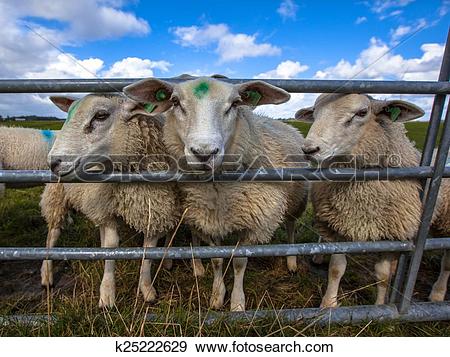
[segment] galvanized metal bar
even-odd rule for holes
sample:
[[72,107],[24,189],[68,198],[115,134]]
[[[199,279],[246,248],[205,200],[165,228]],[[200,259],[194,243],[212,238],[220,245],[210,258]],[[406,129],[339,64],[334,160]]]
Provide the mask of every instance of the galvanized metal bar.
[[[313,80],[291,79],[287,80],[279,79],[262,79],[262,80],[293,93],[379,93],[402,94],[450,94],[450,83],[430,81],[388,81],[354,80]],[[99,92],[119,92],[126,86],[143,78],[115,79],[105,79],[99,78],[97,79],[14,79],[0,80],[0,93],[47,93],[70,92],[76,93]],[[223,79],[224,81],[235,84],[250,81],[255,79]],[[163,80],[174,83],[183,81],[186,79],[172,78],[160,78]]]
[[[251,170],[240,172],[207,174],[203,175],[178,172],[144,172],[137,174],[118,173],[104,174],[91,174],[80,176],[74,175],[59,177],[46,170],[0,170],[0,183],[37,183],[62,182],[177,182],[241,182],[252,181],[265,182],[288,181],[355,181],[401,179],[418,178],[431,178],[433,170],[431,167],[413,167],[409,168],[371,168],[359,170],[345,168],[327,169],[277,168],[279,169]],[[450,167],[446,167],[443,172],[443,177],[450,177]]]
[[402,313],[406,313],[410,305],[413,292],[422,257],[432,218],[440,187],[448,153],[450,146],[450,107],[447,107],[447,111],[441,141],[438,150],[434,166],[434,171],[429,188],[426,194],[421,218],[414,249],[408,271],[408,275],[402,295],[399,310]]
[[[436,94],[434,98],[429,124],[427,130],[424,148],[422,153],[420,166],[430,166],[438,135],[440,125],[446,99],[446,95]],[[391,300],[392,303],[398,303],[401,295],[397,293],[403,288],[407,266],[406,262],[411,258],[409,255],[402,254],[399,259],[399,264],[398,264],[392,289]],[[448,33],[438,80],[440,82],[448,82],[450,78],[450,29]],[[422,201],[424,196],[423,193],[428,191],[428,188],[430,180],[424,180],[422,185],[423,189],[422,194]]]
[[[164,258],[171,259],[212,258],[251,257],[287,256],[302,255],[329,254],[343,253],[348,254],[361,254],[383,252],[405,252],[412,251],[414,247],[413,242],[385,241],[376,242],[348,242],[326,243],[282,244],[242,246],[238,247],[231,246],[205,247],[173,247],[169,248],[161,247],[147,249],[138,247],[122,248],[74,248],[70,247],[60,248],[27,247],[21,248],[0,247],[0,260],[41,260],[45,259],[60,260],[139,260],[144,258],[149,259],[160,259]],[[428,238],[425,249],[430,250],[450,249],[450,237],[448,238]]]
[[400,293],[404,283],[406,270],[408,265],[409,257],[410,253],[401,253],[398,260],[397,268],[395,276],[392,284],[391,285],[391,292],[389,302],[395,304],[399,302],[400,297]]
[[[368,305],[345,307],[340,307],[333,309],[307,308],[299,309],[263,310],[254,311],[250,310],[245,312],[220,312],[208,311],[202,319],[205,325],[210,325],[214,323],[226,321],[231,322],[254,322],[262,319],[279,320],[283,322],[311,324],[321,326],[328,326],[329,324],[350,325],[354,325],[363,323],[374,320],[378,322],[388,322],[392,321],[405,322],[443,321],[450,320],[450,302],[433,303],[431,302],[425,302],[421,303],[415,303],[406,314],[399,314],[395,305]],[[29,315],[20,315],[0,316],[0,326],[5,327],[10,326],[25,325],[38,326],[56,323],[59,315],[31,314]],[[146,319],[148,322],[165,321],[172,316],[153,314],[147,314]],[[197,313],[192,319],[199,318]]]
[[[406,314],[400,314],[395,305],[370,305],[342,307],[331,309],[310,308],[296,309],[270,310],[264,310],[240,312],[229,312],[223,313],[209,312],[205,319],[205,324],[211,324],[217,321],[242,321],[243,323],[257,320],[258,319],[278,319],[282,321],[294,323],[308,323],[316,325],[325,326],[332,324],[358,324],[374,320],[378,322],[398,321],[403,322],[414,322],[450,320],[450,302],[434,303],[427,302],[423,303],[415,303]],[[147,320],[153,321],[163,317],[155,315],[148,315]]]

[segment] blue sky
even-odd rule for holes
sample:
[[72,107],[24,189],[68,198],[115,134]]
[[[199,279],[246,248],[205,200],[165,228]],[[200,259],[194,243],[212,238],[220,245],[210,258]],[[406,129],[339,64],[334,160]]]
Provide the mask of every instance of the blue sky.
[[[358,78],[436,80],[449,23],[450,0],[326,1],[287,0],[233,1],[177,1],[80,0],[76,2],[45,0],[1,0],[0,5],[0,24],[4,30],[0,42],[0,78],[53,78],[174,76],[183,73],[203,75],[221,73],[231,77],[298,78],[350,78],[359,73]],[[62,114],[52,107],[46,95],[1,95],[0,100],[0,114]],[[287,117],[300,106],[311,104],[315,96],[299,94],[287,106],[263,108],[265,112],[276,117]],[[432,99],[428,97],[414,97],[415,101],[428,109]]]

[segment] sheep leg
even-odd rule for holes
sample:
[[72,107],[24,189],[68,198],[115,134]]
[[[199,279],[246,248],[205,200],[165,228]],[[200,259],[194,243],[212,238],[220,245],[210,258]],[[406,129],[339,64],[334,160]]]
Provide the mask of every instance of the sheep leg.
[[[152,283],[151,270],[151,259],[144,259],[141,266],[139,284],[139,289],[142,294],[145,301],[148,302],[152,302],[156,300],[157,293]],[[158,237],[144,237],[144,247],[149,248],[157,247]]]
[[244,276],[247,264],[248,259],[246,256],[241,258],[233,258],[234,279],[234,283],[232,292],[231,297],[231,311],[245,311],[245,295],[243,285]]
[[[294,244],[295,240],[295,220],[292,220],[288,219],[285,224],[289,244]],[[287,265],[288,269],[291,273],[295,273],[297,270],[297,256],[287,256]]]
[[393,257],[389,255],[384,255],[375,265],[375,274],[378,282],[377,287],[377,296],[375,304],[377,305],[381,305],[386,303],[386,299],[387,291],[392,274],[393,266],[396,265]]
[[[194,276],[198,277],[203,277],[205,274],[205,270],[203,265],[201,259],[193,259],[192,262],[194,274]],[[192,245],[193,247],[200,246],[200,240],[196,232],[192,232]]]
[[[53,286],[53,265],[51,260],[44,260],[41,267],[41,285],[45,287],[49,287]],[[60,236],[61,232],[61,228],[50,228],[48,231],[46,243],[46,248],[52,248],[56,245],[57,241]]]
[[[173,260],[168,258],[163,258],[162,265],[163,268],[167,270],[171,270],[173,265]],[[164,247],[168,247],[169,244],[172,237],[172,235],[171,234],[167,234],[165,240]]]
[[223,306],[225,297],[226,289],[223,278],[223,274],[222,270],[223,266],[223,258],[212,258],[211,260],[214,276],[212,291],[210,299],[210,307],[213,309],[219,309]]
[[[212,258],[211,260],[213,271],[214,276],[213,281],[212,291],[210,299],[210,307],[213,309],[219,309],[223,306],[225,297],[226,289],[224,282],[223,271],[223,258]],[[215,241],[212,239],[205,239],[210,246],[215,246],[220,244],[220,241]],[[195,232],[195,236],[196,235],[199,234],[198,232]]]
[[[115,260],[105,260],[104,267],[104,273],[100,288],[99,308],[113,307],[115,302],[115,279],[114,275],[115,265]],[[100,227],[101,245],[103,247],[107,247],[114,248],[118,247],[119,243],[119,238],[116,225],[115,223],[111,223],[113,224],[105,225]]]
[[447,289],[448,282],[450,275],[450,250],[446,250],[442,258],[440,274],[437,281],[434,284],[431,292],[429,296],[429,301],[439,302],[443,301],[445,297]]
[[328,275],[328,284],[326,292],[322,300],[320,307],[323,308],[333,307],[337,307],[337,298],[340,282],[341,279],[345,272],[347,263],[346,259],[345,254],[333,254],[330,259]]

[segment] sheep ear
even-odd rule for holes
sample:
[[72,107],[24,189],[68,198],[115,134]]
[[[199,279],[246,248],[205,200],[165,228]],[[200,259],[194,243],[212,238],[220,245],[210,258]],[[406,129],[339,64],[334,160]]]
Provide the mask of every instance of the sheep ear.
[[303,108],[297,111],[295,115],[295,120],[302,121],[302,122],[311,123],[314,121],[314,117],[313,115],[314,111],[314,107],[305,107],[307,108]]
[[425,113],[421,108],[412,103],[406,101],[398,100],[389,100],[385,101],[372,99],[371,101],[373,110],[377,116],[382,116],[390,119],[395,122],[405,122],[422,117]]
[[70,107],[70,106],[78,99],[69,97],[61,96],[50,96],[49,98],[58,108],[67,113],[68,112]]
[[162,113],[169,109],[172,105],[170,98],[173,92],[173,87],[170,83],[156,79],[151,78],[149,79],[145,79],[129,85],[123,89],[123,93],[129,98],[141,104],[142,109],[147,115],[152,114],[157,114]]
[[255,106],[267,104],[280,104],[286,102],[290,99],[290,94],[284,90],[275,86],[269,84],[263,81],[251,81],[238,85],[238,92],[242,99],[244,105]]

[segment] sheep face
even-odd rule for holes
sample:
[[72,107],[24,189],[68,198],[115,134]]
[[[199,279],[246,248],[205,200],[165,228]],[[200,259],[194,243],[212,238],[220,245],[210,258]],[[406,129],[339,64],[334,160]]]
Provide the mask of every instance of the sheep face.
[[261,81],[255,81],[242,84],[234,85],[212,78],[203,77],[194,80],[190,80],[177,84],[173,84],[155,79],[146,79],[133,84],[124,89],[124,93],[129,97],[142,103],[147,103],[153,114],[165,113],[167,121],[176,122],[174,126],[177,134],[184,146],[184,153],[190,167],[208,169],[220,166],[228,146],[234,135],[241,105],[254,106],[265,104],[278,104],[287,101],[290,97],[288,93],[283,90]]
[[381,101],[362,94],[322,94],[317,99],[313,107],[305,108],[298,111],[294,117],[298,120],[313,123],[301,149],[309,158],[320,163],[335,157],[346,157],[353,154],[356,147],[360,145],[361,141],[374,125],[388,125],[392,122],[403,122],[418,118],[424,114],[423,110],[411,103],[398,100]]
[[117,143],[126,143],[126,140],[115,140],[115,136],[125,132],[127,121],[136,114],[139,114],[138,104],[116,94],[106,94],[96,95],[90,94],[79,100],[64,97],[51,97],[51,99],[59,108],[68,113],[67,119],[48,156],[48,161],[53,172],[61,176],[67,175],[76,170],[85,170],[93,166],[107,162],[112,154],[123,154],[122,148],[117,147]]

